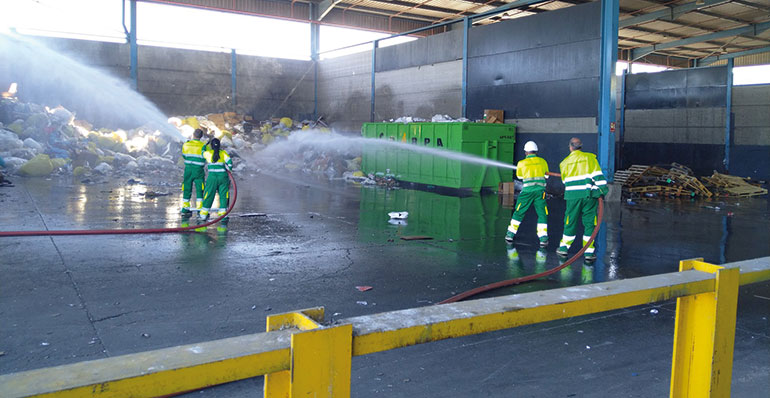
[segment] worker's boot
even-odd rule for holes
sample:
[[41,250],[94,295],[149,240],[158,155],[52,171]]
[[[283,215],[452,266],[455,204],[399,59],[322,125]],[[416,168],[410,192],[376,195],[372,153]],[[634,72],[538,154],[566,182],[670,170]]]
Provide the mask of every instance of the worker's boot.
[[[227,214],[227,211],[225,210],[220,210],[219,212],[218,210],[217,217],[221,217]],[[223,220],[228,218],[226,217]]]
[[509,231],[507,231],[505,237],[505,241],[511,243],[509,242],[513,242],[515,238],[515,234]]
[[196,207],[195,211],[200,211],[202,209],[202,205],[203,201],[202,199],[196,199]]
[[[596,257],[594,244],[592,241],[591,244],[586,247],[586,251],[584,253],[584,259],[589,262],[595,261],[597,257]],[[583,242],[584,240],[584,247],[588,242],[589,238],[588,237],[584,237]]]
[[546,223],[538,223],[537,226],[537,232],[540,244],[540,247],[547,247],[549,242],[548,238],[547,225]]
[[507,229],[507,234],[506,232],[505,240],[510,243],[514,241],[515,235],[516,234],[520,224],[520,221],[513,219],[511,219],[510,223]]
[[192,212],[189,210],[190,204],[190,202],[188,201],[184,201],[181,208],[180,213],[184,215],[186,214],[190,214]]
[[209,215],[209,214],[208,210],[200,210],[199,215],[199,219],[203,221],[207,220]]
[[560,256],[567,256],[569,248],[572,244],[574,242],[575,236],[565,235],[564,234],[562,238],[559,248],[557,250],[557,254]]

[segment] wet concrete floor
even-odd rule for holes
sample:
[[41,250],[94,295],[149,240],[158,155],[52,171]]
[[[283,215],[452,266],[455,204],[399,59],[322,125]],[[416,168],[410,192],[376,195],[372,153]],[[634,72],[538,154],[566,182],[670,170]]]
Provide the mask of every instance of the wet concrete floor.
[[[238,202],[226,229],[210,227],[203,233],[145,235],[0,238],[0,374],[10,373],[264,331],[266,315],[323,305],[329,320],[433,304],[461,291],[496,281],[526,275],[560,265],[555,250],[562,232],[564,204],[560,199],[549,200],[551,246],[538,252],[533,213],[526,218],[515,246],[507,246],[503,239],[512,204],[496,195],[447,196],[421,190],[360,187],[340,181],[261,174],[238,176]],[[660,396],[668,393],[675,301],[507,330],[354,358],[352,389],[354,396]],[[578,263],[546,279],[489,293],[486,297],[677,271],[679,259],[699,257],[716,264],[770,256],[770,206],[767,198],[703,201],[646,200],[609,204],[597,247],[599,258],[594,264]],[[15,179],[16,186],[0,188],[0,230],[147,228],[179,226],[180,191],[175,181],[168,185],[127,184],[125,180],[86,185],[67,179]],[[770,383],[770,282],[741,288],[733,380],[733,396],[764,396]],[[261,377],[193,393],[214,396],[252,396],[261,394]],[[387,222],[389,211],[410,211],[404,226]],[[173,193],[149,200],[142,194],[148,190]],[[404,241],[401,236],[428,235],[432,240]],[[369,292],[358,292],[358,285],[374,286]],[[238,214],[258,212],[266,216],[242,217]]]

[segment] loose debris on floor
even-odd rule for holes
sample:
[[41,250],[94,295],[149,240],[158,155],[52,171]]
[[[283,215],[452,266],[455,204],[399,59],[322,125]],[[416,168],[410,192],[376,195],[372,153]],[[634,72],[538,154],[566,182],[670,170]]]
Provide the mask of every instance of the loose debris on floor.
[[677,163],[664,167],[641,165],[633,165],[629,169],[616,171],[614,178],[615,182],[621,184],[624,193],[632,197],[636,196],[655,197],[691,197],[710,198],[714,196],[733,197],[742,197],[762,195],[767,194],[767,190],[746,178],[721,174],[715,171],[711,177],[702,177],[698,179],[689,167]]

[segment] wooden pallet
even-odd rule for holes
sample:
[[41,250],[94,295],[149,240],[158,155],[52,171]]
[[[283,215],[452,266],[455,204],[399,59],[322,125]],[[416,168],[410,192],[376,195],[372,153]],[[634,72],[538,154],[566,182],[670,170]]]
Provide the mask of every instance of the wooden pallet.
[[704,177],[702,178],[705,183],[713,187],[724,195],[738,197],[744,197],[764,195],[768,193],[767,189],[762,188],[756,185],[751,184],[745,179],[741,177],[722,174],[715,171],[711,177]]
[[632,165],[629,169],[625,170],[617,171],[614,176],[615,181],[621,183],[622,186],[626,187],[630,187],[639,180],[650,167],[642,165]]
[[659,177],[668,174],[669,170],[659,167],[653,166],[648,169],[645,174],[647,175]]
[[628,189],[629,192],[636,193],[646,193],[661,192],[665,187],[657,185],[650,185],[648,186],[632,187]]
[[746,197],[764,195],[768,194],[768,190],[763,188],[748,184],[744,186],[726,188],[725,191],[729,196],[738,197]]

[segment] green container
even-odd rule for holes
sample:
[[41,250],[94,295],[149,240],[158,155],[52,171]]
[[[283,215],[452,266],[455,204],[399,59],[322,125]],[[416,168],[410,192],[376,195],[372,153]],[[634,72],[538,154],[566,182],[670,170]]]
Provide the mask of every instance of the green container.
[[[404,149],[375,144],[363,146],[362,169],[366,174],[389,175],[399,180],[421,184],[467,190],[478,192],[483,188],[497,189],[500,182],[509,182],[513,180],[513,170],[471,163]],[[515,136],[515,125],[460,122],[446,123],[363,123],[362,136],[368,138],[388,140],[431,148],[439,148],[450,151],[461,152],[506,163],[513,164]]]

